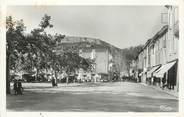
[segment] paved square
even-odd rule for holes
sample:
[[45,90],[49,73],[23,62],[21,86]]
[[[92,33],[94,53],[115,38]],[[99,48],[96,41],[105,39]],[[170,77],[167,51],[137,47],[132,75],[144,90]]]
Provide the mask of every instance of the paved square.
[[70,84],[68,85],[60,83],[58,87],[52,88],[50,83],[23,83],[24,90],[24,94],[16,96],[17,95],[7,95],[7,111],[40,111],[63,112],[169,112],[178,112],[178,99],[175,97],[160,91],[156,90],[153,88],[138,83],[122,82],[116,82],[114,83],[98,83]]

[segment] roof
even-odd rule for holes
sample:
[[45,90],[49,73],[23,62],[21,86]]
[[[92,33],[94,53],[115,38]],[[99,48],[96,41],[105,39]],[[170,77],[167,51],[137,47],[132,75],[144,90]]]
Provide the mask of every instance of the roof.
[[[151,39],[148,39],[143,48],[144,49],[150,44],[154,43],[164,35],[168,30],[168,25],[166,25],[162,27]],[[141,52],[141,51],[140,50],[140,52]]]
[[152,39],[148,39],[143,48],[144,50],[148,45],[148,43],[149,45]]
[[168,25],[163,26],[152,38],[151,38],[147,40],[143,48],[139,53],[139,54],[150,44],[154,44],[156,41],[157,40],[161,38],[168,30]]
[[151,43],[154,43],[159,39],[166,33],[167,33],[168,29],[168,25],[166,25],[162,27],[153,37]]

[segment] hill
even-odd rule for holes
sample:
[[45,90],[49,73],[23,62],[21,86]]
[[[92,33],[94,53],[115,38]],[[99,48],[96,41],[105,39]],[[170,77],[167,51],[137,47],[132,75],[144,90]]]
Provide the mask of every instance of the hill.
[[99,39],[94,38],[84,37],[69,36],[65,36],[61,41],[56,48],[58,49],[56,50],[62,50],[66,51],[71,49],[75,49],[77,52],[79,48],[86,48],[84,47],[91,48],[105,48],[109,49],[111,53],[116,53],[121,51],[122,50],[106,42]]

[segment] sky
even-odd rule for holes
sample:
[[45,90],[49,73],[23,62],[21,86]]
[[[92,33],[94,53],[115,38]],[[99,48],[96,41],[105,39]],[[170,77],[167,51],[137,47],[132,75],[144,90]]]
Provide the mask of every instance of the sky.
[[161,23],[161,14],[168,12],[164,6],[9,6],[7,10],[7,15],[12,15],[16,19],[23,19],[26,26],[26,32],[30,32],[32,29],[37,28],[44,14],[47,14],[51,16],[51,23],[55,26],[51,29],[47,29],[47,32],[53,34],[58,33],[63,34],[67,36],[75,36],[86,37],[97,38],[107,42],[121,49],[142,44],[145,44],[146,41],[154,36],[154,35],[162,26],[167,24]]

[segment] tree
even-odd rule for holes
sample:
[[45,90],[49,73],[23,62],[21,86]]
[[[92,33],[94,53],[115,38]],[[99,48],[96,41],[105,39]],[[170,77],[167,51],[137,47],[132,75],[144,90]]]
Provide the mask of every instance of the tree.
[[6,91],[9,95],[10,91],[10,69],[14,68],[15,70],[16,63],[18,59],[19,61],[19,54],[24,53],[26,51],[26,47],[27,43],[24,38],[23,33],[24,29],[25,31],[25,27],[23,21],[24,20],[17,21],[13,21],[12,17],[10,15],[8,18],[7,16],[6,23],[6,29],[7,27],[6,34],[7,43],[6,46],[6,62],[7,60],[6,67],[6,74],[7,78],[6,83],[7,89]]
[[[7,78],[6,82],[7,84],[7,94],[11,93],[10,92],[10,70],[14,70],[16,72],[24,71],[28,72],[32,72],[34,68],[35,70],[36,68],[36,76],[38,77],[39,74],[41,70],[46,69],[52,68],[55,76],[57,80],[57,72],[58,72],[64,68],[66,68],[70,72],[75,70],[75,69],[80,67],[80,61],[84,59],[85,58],[80,57],[77,52],[75,48],[72,48],[65,50],[58,54],[56,48],[57,46],[65,36],[66,35],[57,34],[57,33],[53,36],[49,34],[46,33],[45,29],[54,27],[53,26],[50,22],[51,18],[51,17],[45,14],[40,23],[38,27],[32,30],[31,33],[27,34],[24,32],[26,28],[24,25],[23,20],[20,20],[14,21],[12,17],[11,16],[7,17],[6,22],[6,35],[7,39],[6,50],[7,68],[6,66],[7,74],[6,72]],[[88,69],[90,65],[85,66],[82,62],[82,66]]]
[[6,26],[7,30],[6,31],[7,43],[6,47],[7,53],[6,52],[7,65],[6,69],[7,71],[6,76],[7,74],[7,92],[9,95],[10,91],[10,70],[30,70],[34,67],[36,67],[38,71],[39,70],[46,67],[46,60],[50,60],[53,53],[52,51],[53,47],[56,43],[57,40],[58,42],[58,38],[54,40],[52,36],[48,35],[45,31],[46,28],[52,28],[53,26],[50,22],[51,17],[45,14],[41,21],[39,27],[34,29],[31,33],[26,35],[24,32],[25,31],[25,27],[23,21],[23,20],[14,21],[12,17],[11,16],[7,17],[6,22]]
[[131,64],[132,60],[136,60],[136,58],[141,50],[143,46],[141,45],[137,46],[128,48],[122,49],[122,55],[125,60],[123,61],[125,61],[125,65],[128,73],[129,73],[130,67],[130,62]]

